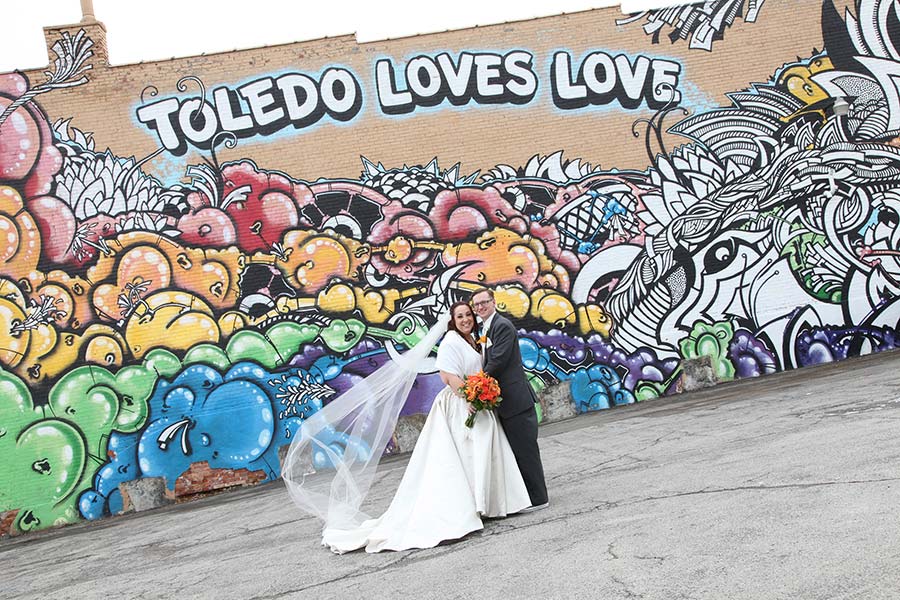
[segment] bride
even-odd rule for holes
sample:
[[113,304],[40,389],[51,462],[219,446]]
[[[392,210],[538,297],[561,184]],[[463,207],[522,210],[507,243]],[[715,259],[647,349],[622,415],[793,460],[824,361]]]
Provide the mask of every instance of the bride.
[[[387,364],[304,422],[286,457],[283,475],[294,502],[325,521],[322,543],[338,553],[364,548],[369,552],[432,547],[445,540],[457,539],[483,527],[481,517],[501,517],[524,509],[532,504],[504,432],[492,411],[479,411],[472,429],[464,425],[470,407],[457,391],[466,376],[482,370],[482,355],[474,338],[475,318],[470,305],[459,301],[451,306],[450,319],[434,365],[446,387],[436,396],[389,509],[378,518],[370,518],[358,509],[372,481],[375,466],[387,443],[417,371],[444,327],[439,323],[422,342],[396,362]],[[331,473],[314,472],[318,466],[335,468]]]

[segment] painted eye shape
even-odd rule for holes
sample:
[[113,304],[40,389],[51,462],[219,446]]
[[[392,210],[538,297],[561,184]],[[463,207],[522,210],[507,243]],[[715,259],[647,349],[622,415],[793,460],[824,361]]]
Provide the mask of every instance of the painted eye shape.
[[736,245],[734,239],[727,239],[716,243],[709,249],[704,257],[704,270],[709,274],[717,273],[728,267],[732,262],[736,254]]

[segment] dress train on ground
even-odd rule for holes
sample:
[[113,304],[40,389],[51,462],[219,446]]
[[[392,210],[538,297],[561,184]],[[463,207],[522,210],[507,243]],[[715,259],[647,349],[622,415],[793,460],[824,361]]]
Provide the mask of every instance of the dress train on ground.
[[502,517],[519,511],[531,505],[525,485],[505,435],[495,415],[488,410],[477,413],[473,429],[464,425],[468,413],[466,402],[448,387],[441,391],[435,399],[395,495],[388,509],[381,517],[368,520],[352,530],[324,529],[322,543],[338,553],[364,548],[369,552],[433,547],[445,540],[457,539],[484,527],[480,517]]

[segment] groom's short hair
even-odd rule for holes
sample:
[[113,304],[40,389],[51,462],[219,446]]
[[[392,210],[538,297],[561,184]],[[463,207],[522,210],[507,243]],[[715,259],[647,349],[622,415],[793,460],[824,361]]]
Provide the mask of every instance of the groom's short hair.
[[488,294],[492,300],[494,297],[494,292],[492,289],[485,287],[478,287],[471,295],[469,300],[474,299],[478,295],[484,293]]

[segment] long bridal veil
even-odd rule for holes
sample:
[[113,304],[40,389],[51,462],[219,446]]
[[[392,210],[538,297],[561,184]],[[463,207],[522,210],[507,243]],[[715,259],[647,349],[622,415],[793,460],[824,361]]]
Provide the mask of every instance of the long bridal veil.
[[445,312],[422,339],[412,349],[388,362],[304,421],[292,441],[282,467],[282,475],[292,500],[302,509],[323,520],[325,529],[353,529],[370,517],[360,509],[373,480],[377,466],[399,419],[399,415],[418,374],[434,369],[430,353],[446,330],[450,315]]

